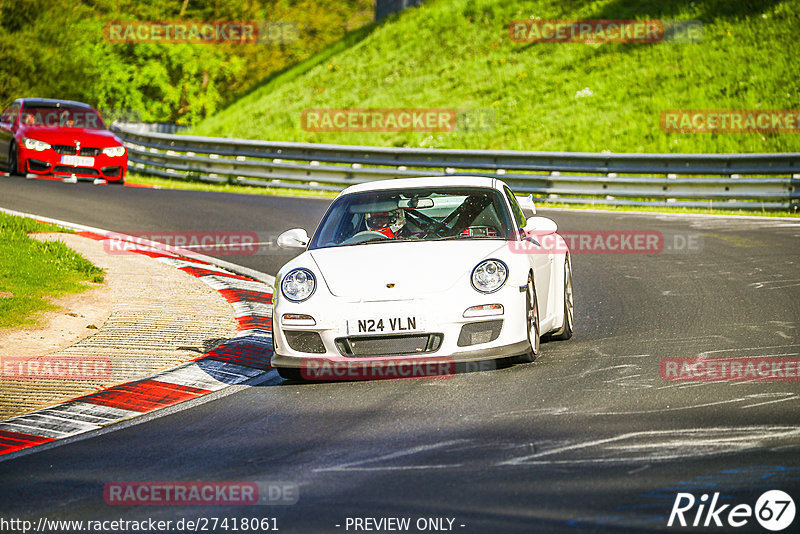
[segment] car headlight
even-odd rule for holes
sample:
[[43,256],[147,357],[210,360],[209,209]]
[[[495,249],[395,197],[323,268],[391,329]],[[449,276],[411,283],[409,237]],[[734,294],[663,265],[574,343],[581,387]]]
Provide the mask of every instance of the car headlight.
[[471,280],[473,287],[478,291],[484,293],[491,293],[501,288],[508,278],[508,269],[505,263],[496,259],[488,259],[477,265],[472,271]]
[[125,154],[125,150],[124,146],[117,146],[113,147],[103,148],[103,154],[113,157],[123,156]]
[[42,151],[51,148],[51,145],[45,142],[36,139],[28,138],[23,138],[23,143],[26,148],[30,150]]
[[289,300],[293,302],[301,302],[307,299],[314,293],[316,285],[315,277],[311,271],[303,268],[299,268],[291,271],[284,276],[281,282],[281,290],[284,296]]

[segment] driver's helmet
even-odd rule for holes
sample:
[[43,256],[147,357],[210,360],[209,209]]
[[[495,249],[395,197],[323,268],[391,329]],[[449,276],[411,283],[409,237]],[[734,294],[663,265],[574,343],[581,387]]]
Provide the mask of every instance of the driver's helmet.
[[368,213],[366,217],[366,225],[369,230],[378,232],[390,238],[394,238],[399,230],[405,225],[405,215],[403,209],[399,208],[388,212]]
[[64,109],[60,114],[59,119],[59,126],[65,126],[72,127],[74,120],[72,115],[68,109]]

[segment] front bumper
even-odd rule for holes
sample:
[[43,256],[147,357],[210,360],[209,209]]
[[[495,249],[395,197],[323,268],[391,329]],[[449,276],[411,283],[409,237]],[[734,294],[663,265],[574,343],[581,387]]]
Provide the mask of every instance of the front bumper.
[[[526,311],[526,294],[510,281],[499,291],[487,295],[461,290],[420,298],[401,299],[390,301],[357,301],[338,298],[320,291],[308,301],[298,304],[279,298],[274,308],[273,323],[273,339],[275,348],[271,363],[275,367],[302,369],[306,361],[331,363],[410,360],[417,361],[446,359],[452,362],[466,362],[506,358],[527,352],[530,348],[527,336]],[[381,316],[399,322],[409,316],[420,322],[419,328],[401,334],[395,331],[365,334],[352,326],[361,319]],[[467,308],[500,303],[503,307],[502,313],[463,317]],[[310,315],[315,320],[309,325],[287,324],[283,319],[284,314]]]
[[403,363],[410,361],[422,361],[427,358],[436,361],[451,360],[455,363],[507,358],[526,353],[530,348],[530,344],[525,340],[508,345],[480,348],[464,351],[449,355],[441,354],[427,354],[423,355],[415,354],[395,355],[390,358],[383,357],[369,358],[349,358],[345,360],[337,358],[327,358],[323,355],[297,356],[289,356],[274,352],[271,362],[272,367],[302,369],[308,361],[327,361],[331,363],[371,361],[375,360],[384,361],[388,360]]
[[61,163],[61,154],[52,149],[48,149],[40,151],[31,150],[24,148],[20,148],[19,157],[24,172],[42,176],[54,176],[62,178],[66,178],[74,176],[79,179],[89,180],[102,179],[112,182],[123,182],[127,172],[127,155],[114,157],[108,156],[102,153],[93,157],[95,163],[90,167],[79,167]]

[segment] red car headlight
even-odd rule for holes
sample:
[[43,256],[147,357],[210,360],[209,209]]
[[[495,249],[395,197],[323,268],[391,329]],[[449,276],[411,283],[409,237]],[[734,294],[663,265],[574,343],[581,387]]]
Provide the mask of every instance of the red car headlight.
[[108,156],[115,157],[124,156],[126,152],[124,146],[117,146],[113,147],[103,148],[103,154]]
[[30,138],[23,138],[23,144],[27,149],[31,150],[42,151],[51,148],[51,145],[45,142],[36,139]]

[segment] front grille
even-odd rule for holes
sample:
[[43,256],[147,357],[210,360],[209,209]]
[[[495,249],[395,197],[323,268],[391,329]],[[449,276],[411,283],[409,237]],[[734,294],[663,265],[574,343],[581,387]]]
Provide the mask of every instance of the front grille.
[[499,337],[503,322],[502,320],[492,320],[466,324],[463,325],[457,342],[457,346],[461,347],[491,342],[495,340]]
[[338,338],[335,341],[338,349],[343,356],[357,357],[370,356],[388,356],[431,353],[437,351],[441,346],[443,334],[413,334],[411,335],[365,336]]
[[324,345],[320,336],[317,332],[293,331],[285,331],[284,333],[290,348],[298,352],[321,354],[326,352]]
[[[52,145],[53,150],[60,154],[65,155],[77,155],[78,153],[76,147],[73,145]],[[85,156],[93,157],[98,155],[102,152],[102,148],[88,147],[83,147],[80,151],[80,155]]]
[[65,155],[77,155],[77,150],[74,145],[52,145],[53,150],[60,154]]
[[53,172],[70,174],[83,175],[99,175],[99,170],[92,168],[81,167],[65,166],[57,166],[53,168]]

